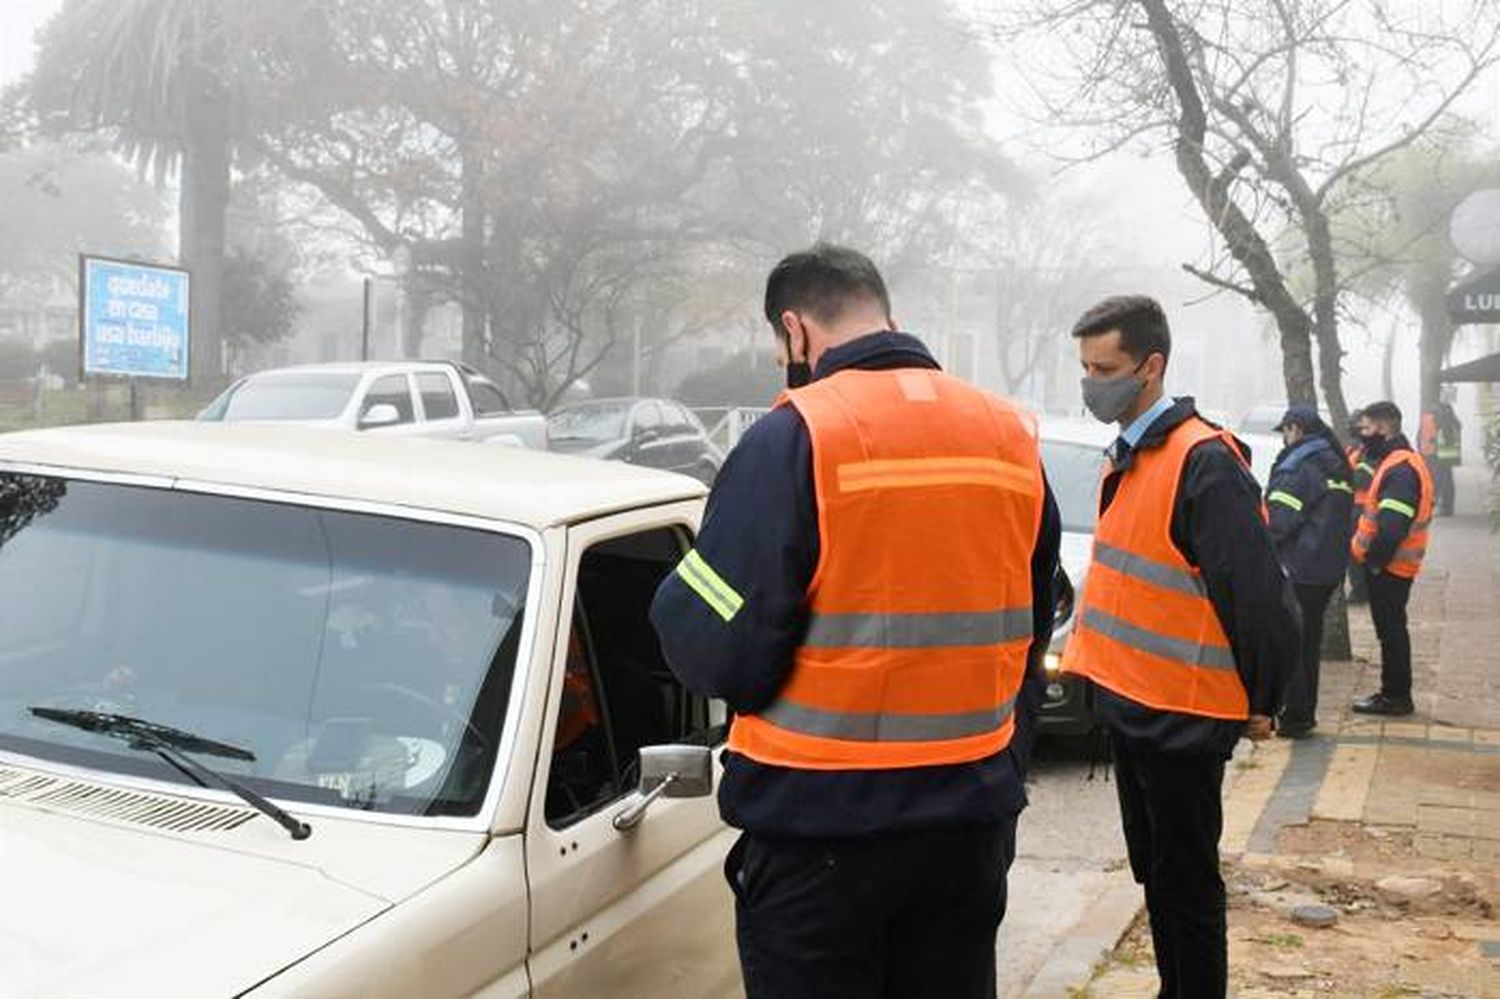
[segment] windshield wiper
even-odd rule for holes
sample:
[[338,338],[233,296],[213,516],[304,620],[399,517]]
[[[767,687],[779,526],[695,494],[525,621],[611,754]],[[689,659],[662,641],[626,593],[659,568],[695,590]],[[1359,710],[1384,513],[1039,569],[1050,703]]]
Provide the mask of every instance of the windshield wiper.
[[28,710],[35,717],[116,738],[126,742],[131,748],[154,753],[204,788],[217,785],[233,793],[287,830],[294,840],[307,839],[311,833],[311,827],[242,784],[192,759],[187,752],[218,756],[252,762],[256,756],[248,750],[168,726],[128,716],[98,711],[31,706]]

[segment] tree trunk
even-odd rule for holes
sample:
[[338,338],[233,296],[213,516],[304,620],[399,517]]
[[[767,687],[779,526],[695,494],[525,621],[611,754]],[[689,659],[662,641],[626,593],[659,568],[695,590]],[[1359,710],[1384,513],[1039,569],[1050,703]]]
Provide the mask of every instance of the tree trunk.
[[1320,386],[1334,426],[1342,427],[1348,424],[1348,411],[1342,388],[1342,362],[1343,352],[1338,335],[1337,314],[1339,283],[1329,220],[1322,204],[1308,192],[1305,199],[1300,195],[1306,186],[1298,174],[1296,187],[1315,277],[1314,330],[1318,344],[1318,366]]
[[1347,602],[1342,586],[1335,588],[1325,613],[1321,649],[1321,656],[1327,660],[1347,661],[1352,659],[1352,650]]
[[1441,385],[1439,376],[1454,337],[1455,327],[1448,314],[1446,300],[1447,276],[1435,271],[1410,278],[1408,297],[1420,321],[1420,407],[1423,412],[1433,411],[1439,401]]
[[221,85],[206,71],[191,68],[188,73],[188,131],[181,164],[179,207],[179,256],[191,273],[189,302],[191,376],[196,390],[207,393],[218,389],[223,378],[223,290],[227,220],[231,180],[231,161],[227,97]]
[[1311,346],[1312,320],[1288,289],[1269,245],[1230,195],[1230,190],[1240,170],[1249,164],[1248,153],[1215,173],[1208,164],[1203,147],[1207,134],[1207,114],[1175,17],[1164,0],[1139,0],[1163,63],[1165,74],[1179,104],[1178,136],[1174,146],[1177,168],[1208,218],[1252,283],[1248,297],[1271,312],[1280,331],[1284,376],[1289,403],[1317,403]]

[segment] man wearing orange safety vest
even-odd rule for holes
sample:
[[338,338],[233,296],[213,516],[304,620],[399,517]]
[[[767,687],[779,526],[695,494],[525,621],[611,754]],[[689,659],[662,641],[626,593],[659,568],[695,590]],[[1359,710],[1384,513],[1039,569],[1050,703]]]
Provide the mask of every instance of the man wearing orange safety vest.
[[1381,690],[1354,703],[1355,713],[1400,716],[1413,714],[1411,653],[1406,611],[1412,584],[1420,572],[1427,547],[1434,506],[1434,484],[1427,465],[1402,434],[1402,415],[1395,403],[1384,401],[1365,407],[1361,416],[1361,445],[1365,461],[1377,467],[1363,504],[1352,544],[1352,559],[1363,567],[1371,612],[1382,653]]
[[822,244],[782,260],[768,277],[765,306],[790,389],[742,438],[716,479],[695,548],[657,591],[651,615],[670,666],[688,688],[725,700],[734,712],[719,800],[724,819],[744,832],[725,860],[748,999],[850,999],[885,996],[981,999],[995,994],[997,929],[1002,918],[1029,747],[1045,678],[1040,664],[1049,636],[1060,521],[1042,470],[1034,422],[1024,410],[943,373],[918,339],[895,331],[885,286],[874,264],[854,250]]
[[1299,652],[1299,623],[1294,600],[1266,529],[1264,507],[1242,443],[1197,415],[1192,399],[1172,399],[1162,387],[1172,344],[1166,317],[1156,300],[1136,295],[1108,298],[1084,314],[1072,330],[1080,345],[1084,402],[1097,419],[1122,427],[1101,484],[1094,550],[1061,668],[1092,681],[1096,713],[1110,734],[1122,821],[1133,875],[1144,887],[1162,996],[1166,999],[1223,999],[1227,986],[1226,896],[1218,862],[1224,765],[1241,735],[1264,740]]

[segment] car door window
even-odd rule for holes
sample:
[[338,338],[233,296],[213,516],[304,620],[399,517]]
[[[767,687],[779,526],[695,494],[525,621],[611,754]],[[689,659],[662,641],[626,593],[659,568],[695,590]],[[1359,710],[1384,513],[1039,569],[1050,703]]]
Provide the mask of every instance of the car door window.
[[724,735],[723,706],[685,690],[667,667],[647,613],[655,590],[685,552],[685,536],[677,530],[661,528],[602,541],[585,552],[580,562],[545,804],[545,818],[551,828],[563,828],[633,791],[638,781],[640,748],[667,743],[716,744]]
[[397,424],[408,424],[414,422],[415,417],[410,385],[405,374],[381,376],[372,383],[359,413],[361,422],[376,405],[387,404],[392,405],[398,413]]
[[640,403],[636,408],[633,415],[633,428],[637,437],[654,432],[659,434],[662,429],[663,422],[660,409],[655,402]]
[[444,372],[426,372],[416,374],[418,390],[421,397],[425,420],[432,421],[452,419],[459,417],[459,406],[450,378]]
[[676,436],[691,436],[695,434],[695,429],[689,415],[681,406],[671,403],[666,403],[661,405],[664,412],[667,433]]

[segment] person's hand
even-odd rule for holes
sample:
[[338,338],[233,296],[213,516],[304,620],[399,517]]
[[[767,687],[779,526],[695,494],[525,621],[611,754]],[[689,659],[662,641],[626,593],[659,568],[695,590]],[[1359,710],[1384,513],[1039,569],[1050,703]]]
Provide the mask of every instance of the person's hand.
[[1251,715],[1247,724],[1246,735],[1250,740],[1257,742],[1267,740],[1273,736],[1273,722],[1270,717],[1262,715]]

